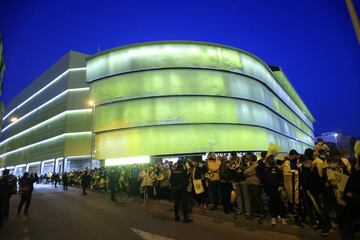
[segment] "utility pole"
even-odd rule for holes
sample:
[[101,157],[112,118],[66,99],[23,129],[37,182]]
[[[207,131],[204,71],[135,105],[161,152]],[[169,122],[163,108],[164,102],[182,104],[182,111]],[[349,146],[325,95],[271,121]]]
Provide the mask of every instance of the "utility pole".
[[345,0],[347,6],[352,22],[354,28],[358,41],[359,45],[360,43],[360,25],[359,18],[358,18],[356,10],[354,6],[353,0]]

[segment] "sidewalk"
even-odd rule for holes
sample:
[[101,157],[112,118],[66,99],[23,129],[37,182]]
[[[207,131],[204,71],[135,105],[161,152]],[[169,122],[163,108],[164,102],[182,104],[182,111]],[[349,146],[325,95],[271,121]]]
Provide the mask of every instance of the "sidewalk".
[[[286,225],[282,225],[279,221],[276,226],[272,226],[268,217],[261,225],[255,220],[247,220],[242,216],[235,217],[235,213],[224,214],[221,205],[214,211],[208,210],[204,212],[199,208],[195,201],[190,217],[195,221],[200,218],[207,218],[207,219],[220,224],[231,224],[235,227],[243,228],[249,231],[255,231],[259,229],[267,231],[290,234],[298,237],[301,239],[322,239],[321,231],[317,231],[309,226],[299,227],[295,225],[293,219],[289,218]],[[123,193],[117,193],[117,201],[121,206],[121,203],[131,204],[135,204],[139,207],[145,208],[148,210],[159,211],[165,211],[173,217],[173,202],[169,200],[163,200],[147,199],[144,205],[144,199],[139,196],[133,196]],[[331,234],[325,238],[327,239],[341,239],[337,230],[331,230]],[[92,191],[93,193],[97,193],[102,195],[110,201],[110,193]]]

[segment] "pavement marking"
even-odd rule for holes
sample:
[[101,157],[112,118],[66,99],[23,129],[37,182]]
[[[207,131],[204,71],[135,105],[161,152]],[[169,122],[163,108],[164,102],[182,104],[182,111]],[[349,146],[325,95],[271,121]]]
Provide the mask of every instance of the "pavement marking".
[[131,228],[131,230],[141,237],[142,239],[147,240],[174,240],[176,239],[166,237],[159,235],[158,235],[148,232],[143,231],[135,228]]

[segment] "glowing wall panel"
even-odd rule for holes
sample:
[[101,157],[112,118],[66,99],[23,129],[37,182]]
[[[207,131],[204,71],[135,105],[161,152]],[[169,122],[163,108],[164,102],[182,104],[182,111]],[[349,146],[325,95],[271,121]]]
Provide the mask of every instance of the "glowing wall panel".
[[90,152],[91,154],[91,134],[78,134],[76,135],[67,135],[65,140],[65,144],[64,155],[62,156],[76,156],[89,155]]
[[110,130],[144,126],[176,124],[203,123],[219,123],[252,125],[256,125],[273,130],[308,144],[311,145],[313,141],[310,137],[286,121],[269,109],[259,104],[244,100],[218,97],[196,96],[174,96],[172,97],[148,98],[129,101],[123,101],[99,106],[96,111],[95,128],[95,132],[109,131]]
[[280,84],[271,70],[261,60],[254,56],[241,50],[213,44],[184,42],[158,42],[131,46],[112,50],[89,59],[87,63],[87,81],[91,81],[101,78],[122,73],[148,69],[163,68],[175,68],[179,67],[220,69],[230,71],[246,74],[262,81],[272,89],[279,94],[282,99],[300,116],[305,116],[304,112],[310,121],[314,120],[312,116],[296,92],[286,92]]
[[80,132],[89,131],[91,128],[91,110],[81,109],[83,110],[73,110],[61,113],[45,121],[23,131],[16,134],[0,143],[0,153],[8,152],[28,145],[48,139],[61,134],[65,132]]
[[[288,151],[293,148],[302,151],[308,146],[299,142],[290,140],[269,130],[250,126],[214,124],[200,124],[196,125],[175,125],[151,127],[137,128],[100,133],[96,135],[96,148],[95,159],[101,159],[116,158],[120,157],[166,154],[217,151],[227,151],[230,149],[237,149],[245,151],[250,151],[266,149],[270,143],[276,143],[282,146],[284,151]],[[209,141],[214,141],[216,145],[211,145]]]
[[[87,154],[90,152],[90,148],[91,136],[90,132],[85,132],[83,133],[73,133],[63,134],[48,140],[42,142],[38,144],[28,145],[23,149],[14,151],[1,156],[0,158],[5,160],[9,163],[18,164],[26,162],[31,162],[40,160],[56,158],[66,156],[74,156]],[[64,155],[64,149],[67,152]]]
[[60,114],[66,110],[86,108],[89,107],[87,103],[88,102],[89,90],[88,88],[79,88],[75,89],[68,89],[56,96],[50,100],[39,106],[35,106],[27,108],[24,115],[16,115],[19,120],[10,126],[5,128],[1,133],[0,140],[6,139],[30,128],[35,125],[41,124],[43,122],[54,116]]
[[[169,95],[199,95],[226,96],[246,99],[264,104],[278,113],[311,137],[313,137],[313,132],[309,126],[313,127],[305,117],[301,119],[272,92],[260,82],[249,77],[232,73],[218,71],[197,69],[164,69],[162,70],[155,70],[118,75],[96,81],[91,83],[91,99],[98,103],[105,102],[108,100],[120,100],[145,97],[149,97]],[[309,125],[305,124],[306,121]]]
[[14,164],[18,164],[26,162],[30,162],[37,161],[43,159],[43,160],[48,159],[59,157],[63,156],[64,146],[64,138],[56,138],[58,139],[48,141],[43,143],[23,150],[8,154],[4,157],[1,157],[8,163]]

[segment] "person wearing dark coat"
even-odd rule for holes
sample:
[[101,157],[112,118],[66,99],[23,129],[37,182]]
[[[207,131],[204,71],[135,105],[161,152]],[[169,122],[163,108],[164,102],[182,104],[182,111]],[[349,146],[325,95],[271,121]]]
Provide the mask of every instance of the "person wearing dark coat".
[[232,213],[234,210],[231,203],[230,202],[230,198],[232,189],[233,189],[230,177],[229,166],[227,159],[224,157],[221,158],[221,163],[219,171],[220,179],[220,187],[222,200],[223,210],[225,214],[229,214],[230,210]]
[[115,196],[118,179],[118,174],[114,171],[116,170],[112,169],[111,170],[109,174],[109,178],[108,176],[109,179],[108,186],[110,190],[111,194],[111,201],[116,201],[116,200]]
[[6,218],[9,216],[9,202],[11,197],[13,193],[16,193],[16,188],[17,188],[16,184],[16,180],[9,174],[9,170],[5,169],[3,172],[3,176],[0,180],[0,222],[3,217]]
[[192,222],[192,219],[189,218],[188,213],[188,194],[189,178],[185,169],[182,162],[180,160],[172,171],[170,179],[170,181],[172,188],[175,200],[174,207],[175,221],[179,221],[180,220],[179,213],[179,206],[181,202],[183,213],[183,222],[186,223]]
[[320,176],[318,166],[314,162],[315,157],[313,149],[307,148],[304,153],[304,160],[302,163],[300,170],[300,180],[302,184],[303,190],[305,194],[305,199],[307,203],[307,207],[310,208],[308,212],[314,212],[316,216],[320,223],[314,226],[315,229],[322,229],[322,236],[326,236],[330,234],[331,222],[329,212],[328,197],[325,184]]
[[202,185],[204,190],[204,192],[197,194],[196,193],[194,189],[195,194],[195,198],[200,206],[200,207],[204,212],[207,208],[207,203],[208,195],[207,197],[208,188],[207,190],[205,175],[207,171],[206,166],[207,165],[203,162],[194,162],[194,167],[193,180],[201,180]]
[[58,186],[56,185],[60,182],[60,178],[59,173],[54,173],[53,177],[54,175],[54,182],[56,188]]
[[64,190],[68,190],[69,178],[67,172],[66,172],[62,175],[63,189]]
[[22,175],[24,176],[19,180],[19,190],[21,194],[21,199],[18,208],[18,213],[20,213],[25,202],[25,205],[24,214],[27,214],[31,201],[32,197],[33,188],[33,184],[35,181],[35,179],[31,177],[30,177],[28,172],[26,172]]
[[239,156],[238,158],[236,151],[231,154],[230,162],[231,161],[229,168],[230,177],[231,179],[236,192],[237,210],[236,216],[244,214],[246,219],[250,219],[251,208],[249,196],[247,187],[245,179],[244,171],[246,166],[245,161],[246,156],[243,156],[241,160]]
[[356,157],[356,153],[350,158],[352,166],[350,177],[347,185],[345,191],[346,206],[348,214],[349,222],[351,222],[349,233],[348,232],[349,238],[347,239],[355,239],[356,232],[360,232],[360,153]]
[[269,211],[271,215],[271,224],[275,227],[278,216],[280,216],[283,224],[286,224],[285,213],[285,209],[284,204],[281,198],[281,191],[283,188],[283,179],[281,169],[276,166],[276,162],[274,156],[270,154],[265,160],[265,164],[264,166],[262,180],[263,178],[263,185],[265,193],[268,195],[269,199],[268,205]]
[[87,195],[86,190],[88,188],[90,188],[91,182],[91,177],[88,170],[86,170],[82,177],[81,183],[83,191],[83,195]]

